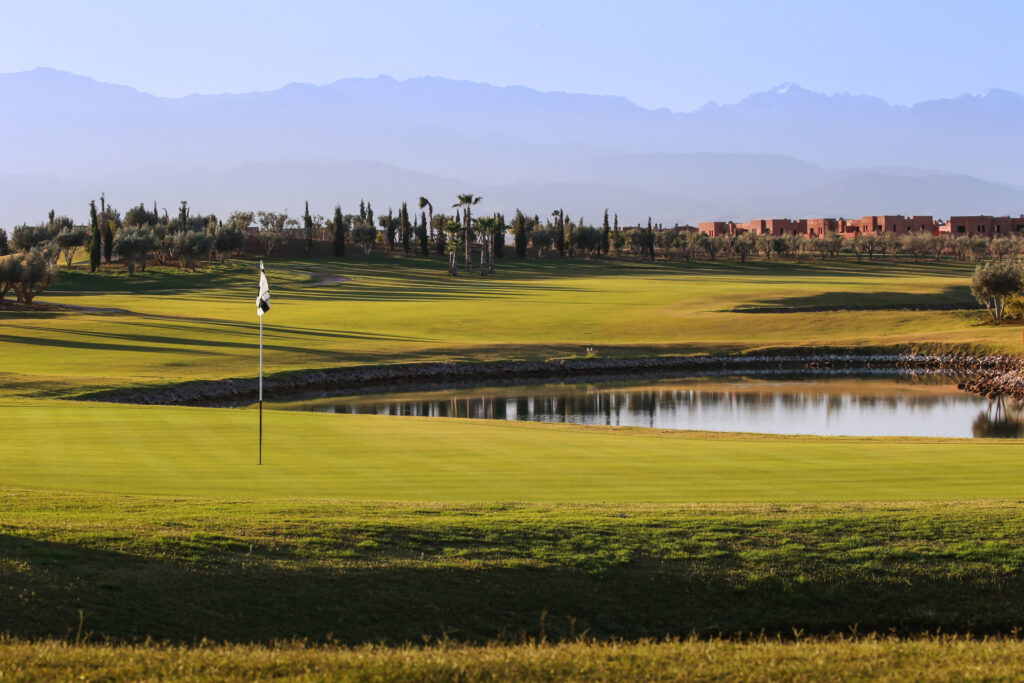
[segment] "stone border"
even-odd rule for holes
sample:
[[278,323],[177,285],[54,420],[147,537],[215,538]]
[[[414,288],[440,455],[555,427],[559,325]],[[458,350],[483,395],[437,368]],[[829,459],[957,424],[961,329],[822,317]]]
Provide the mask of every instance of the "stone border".
[[[592,358],[543,361],[449,362],[356,366],[282,373],[264,378],[264,393],[279,398],[319,392],[351,391],[357,393],[429,386],[433,388],[460,383],[483,383],[516,379],[520,380],[587,378],[598,379],[616,375],[632,376],[669,371],[716,372],[786,369],[826,370],[831,369],[890,369],[944,371],[979,377],[958,386],[975,393],[1024,397],[1024,359],[1002,355],[974,356],[964,353],[939,354],[856,352],[826,352],[808,349],[789,349],[753,354],[729,356],[663,356],[651,358]],[[257,399],[258,381],[253,378],[235,378],[216,381],[196,380],[162,387],[111,390],[82,395],[74,399],[152,405],[235,405],[251,403]]]

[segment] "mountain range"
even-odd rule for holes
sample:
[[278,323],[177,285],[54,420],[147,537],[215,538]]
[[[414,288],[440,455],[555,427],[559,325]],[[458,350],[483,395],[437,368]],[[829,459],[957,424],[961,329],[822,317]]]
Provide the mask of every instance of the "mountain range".
[[307,199],[313,211],[327,215],[338,202],[348,211],[364,197],[379,210],[425,195],[443,207],[464,191],[483,195],[481,210],[549,214],[555,207],[596,222],[606,207],[619,214],[623,223],[646,221],[647,215],[667,224],[767,216],[858,216],[866,214],[1020,214],[1024,208],[1024,95],[1000,90],[897,107],[870,96],[814,93],[790,83],[725,106],[713,103],[689,113],[645,109],[619,97],[543,92],[520,86],[500,87],[433,77],[346,79],[325,85],[293,84],[268,92],[165,98],[49,68],[0,75],[0,225],[39,221],[50,208],[82,220],[90,200],[103,192],[119,208],[154,200],[172,210],[184,198],[198,211],[225,214],[239,208],[300,211]]

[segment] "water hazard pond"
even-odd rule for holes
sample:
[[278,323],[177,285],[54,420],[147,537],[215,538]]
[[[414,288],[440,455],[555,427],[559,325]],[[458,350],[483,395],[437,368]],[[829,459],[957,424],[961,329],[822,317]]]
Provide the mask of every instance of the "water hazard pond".
[[914,436],[976,438],[1019,438],[1024,436],[1024,413],[1020,404],[991,400],[957,390],[956,379],[947,375],[891,374],[863,376],[846,375],[714,376],[484,387],[348,396],[332,396],[282,402],[266,401],[267,408],[338,413],[509,420],[671,429],[841,436]]

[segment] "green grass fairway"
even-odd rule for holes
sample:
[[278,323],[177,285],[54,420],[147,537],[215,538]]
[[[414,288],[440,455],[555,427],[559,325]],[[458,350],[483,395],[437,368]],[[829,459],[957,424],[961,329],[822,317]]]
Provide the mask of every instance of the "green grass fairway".
[[[267,373],[306,368],[437,359],[470,360],[582,356],[590,346],[599,355],[647,355],[663,353],[730,352],[768,347],[807,346],[953,345],[1020,352],[1020,327],[983,325],[984,315],[975,311],[908,311],[898,307],[956,303],[973,305],[967,287],[971,266],[960,264],[865,262],[642,264],[611,262],[523,262],[505,258],[496,275],[448,277],[440,260],[359,258],[349,261],[268,262],[274,307],[264,322]],[[156,270],[130,280],[122,274],[70,274],[41,300],[104,309],[99,312],[0,313],[0,382],[6,395],[38,396],[75,394],[116,385],[155,384],[196,378],[256,375],[256,264],[240,263],[195,274]],[[818,306],[886,306],[890,309],[772,314],[740,313],[733,309]],[[318,283],[314,273],[351,277],[345,283]]]
[[457,501],[611,501],[638,502],[917,500],[1013,497],[1024,491],[1024,463],[1020,445],[1012,441],[779,437],[481,421],[265,411],[265,466],[257,467],[255,410],[151,407],[49,401],[21,401],[2,404],[5,443],[4,460],[4,486],[104,492],[272,498],[317,497],[366,500]]
[[[132,279],[117,271],[68,273],[45,299],[99,310],[0,314],[0,397],[5,423],[4,482],[7,486],[171,495],[297,497],[433,501],[741,501],[966,499],[1014,496],[1024,483],[1024,468],[1013,444],[931,440],[781,438],[536,425],[266,412],[266,467],[255,468],[255,414],[241,411],[116,406],[45,400],[93,389],[256,374],[255,264],[238,263],[193,274],[158,268]],[[360,258],[344,261],[268,262],[274,307],[265,320],[267,372],[361,363],[441,359],[548,358],[583,354],[588,346],[605,355],[748,350],[767,346],[952,344],[1013,349],[1018,328],[981,325],[983,314],[971,311],[903,311],[898,306],[966,302],[969,265],[883,262],[735,263],[501,262],[497,276],[448,278],[439,260]],[[733,312],[737,308],[822,305],[889,307],[885,310],[759,314]],[[351,277],[348,282],[323,282],[314,273]]]
[[[157,268],[130,280],[119,272],[70,273],[42,300],[86,308],[0,314],[0,678],[249,678],[256,676],[391,678],[667,678],[836,677],[892,675],[903,661],[936,678],[958,671],[948,653],[1012,677],[1015,641],[942,641],[922,633],[1011,634],[1024,623],[1024,459],[1019,442],[991,440],[787,437],[504,422],[265,411],[264,466],[257,466],[255,410],[120,405],[64,399],[99,390],[256,375],[256,264],[239,263],[192,274]],[[265,326],[267,373],[370,363],[653,355],[805,347],[1020,351],[1020,326],[991,326],[971,305],[966,264],[875,262],[745,263],[501,262],[497,276],[448,278],[439,259],[268,262],[274,304]],[[752,645],[701,639],[724,633],[791,635],[803,631],[834,636],[792,645],[759,640]],[[915,638],[836,640],[861,628]],[[351,647],[309,647],[290,638]],[[205,638],[228,645],[194,647]],[[638,639],[687,638],[659,644]]]

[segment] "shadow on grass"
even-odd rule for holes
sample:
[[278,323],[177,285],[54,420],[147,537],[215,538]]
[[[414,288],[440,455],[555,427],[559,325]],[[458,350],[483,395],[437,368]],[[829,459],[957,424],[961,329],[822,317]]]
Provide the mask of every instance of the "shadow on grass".
[[135,640],[266,642],[281,638],[334,639],[341,643],[414,642],[446,636],[472,642],[526,636],[560,639],[585,634],[598,638],[630,638],[765,631],[790,636],[795,628],[810,633],[858,630],[908,634],[929,631],[988,633],[1007,632],[1020,625],[1024,606],[1024,575],[1019,572],[950,573],[922,571],[911,563],[856,571],[839,563],[825,563],[796,572],[787,567],[748,566],[736,559],[670,560],[638,557],[622,565],[601,567],[473,566],[434,559],[381,562],[370,555],[347,566],[330,566],[275,547],[253,547],[228,539],[207,539],[202,562],[190,563],[187,555],[172,561],[9,535],[0,535],[0,632],[23,638],[75,638],[81,610],[84,632],[94,639]]
[[980,307],[971,294],[969,286],[949,286],[938,292],[913,293],[888,291],[876,292],[824,292],[810,295],[763,300],[731,309],[730,312],[756,313],[776,313],[809,312],[840,310],[974,310]]

